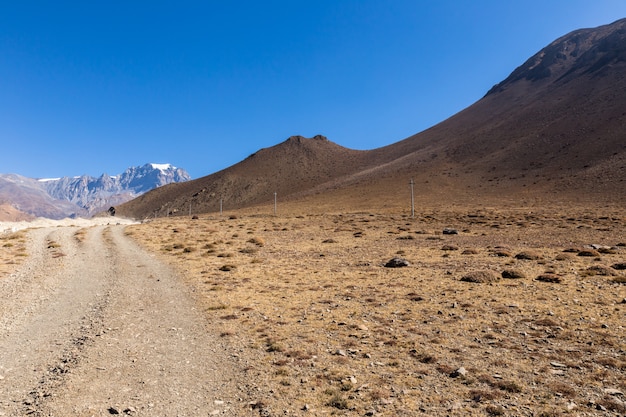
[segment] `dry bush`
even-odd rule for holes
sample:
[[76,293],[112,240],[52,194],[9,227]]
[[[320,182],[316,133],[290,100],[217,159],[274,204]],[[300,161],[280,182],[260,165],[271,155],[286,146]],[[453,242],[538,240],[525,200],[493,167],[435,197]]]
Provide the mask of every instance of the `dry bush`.
[[599,257],[600,255],[600,253],[598,251],[589,249],[590,250],[582,250],[578,252],[577,256],[584,257]]
[[521,260],[537,260],[541,259],[541,255],[536,252],[532,251],[524,251],[515,255],[515,258]]
[[563,279],[559,276],[555,274],[550,273],[546,273],[540,275],[535,278],[536,281],[548,283],[561,283]]
[[502,272],[502,278],[509,279],[518,279],[525,278],[526,276],[522,271],[510,269],[507,269]]
[[464,282],[477,283],[488,283],[493,282],[498,280],[499,278],[494,272],[490,271],[475,271],[467,274],[463,276],[460,280]]
[[250,239],[249,238],[248,242],[258,246],[261,247],[265,246],[265,241],[263,238],[259,237],[254,237]]
[[[564,279],[560,285],[546,285],[534,280],[492,282],[484,286],[464,284],[454,277],[482,270],[499,278],[501,271],[512,270],[532,278],[548,272],[560,277],[574,276],[596,262],[573,256],[558,262],[548,255],[568,241],[573,246],[606,240],[606,232],[599,232],[593,227],[596,217],[573,213],[585,228],[564,227],[535,213],[531,216],[488,209],[469,219],[466,212],[432,211],[415,220],[396,215],[345,214],[297,217],[249,217],[240,213],[237,223],[224,219],[210,220],[211,235],[188,226],[187,220],[171,220],[138,226],[142,231],[132,236],[160,252],[160,256],[180,268],[191,285],[201,289],[199,297],[212,328],[246,362],[255,364],[245,370],[251,381],[258,381],[264,410],[302,409],[306,402],[316,415],[350,413],[362,415],[375,403],[381,415],[418,415],[420,404],[428,404],[429,415],[448,415],[450,404],[459,403],[458,415],[485,414],[488,404],[492,414],[511,412],[499,407],[511,402],[537,416],[562,396],[581,406],[604,396],[602,385],[623,388],[624,361],[619,359],[624,346],[620,337],[623,319],[621,288],[602,276],[590,275],[585,279]],[[441,256],[442,238],[434,233],[451,224],[468,231],[453,241],[461,247],[482,248],[471,256]],[[214,251],[212,256],[176,256],[181,250],[161,251],[162,247],[178,243]],[[507,245],[519,241],[551,260],[527,262],[510,258],[525,248]],[[385,269],[379,265],[391,252],[411,257],[411,268]],[[225,274],[215,271],[226,261],[213,255],[230,252],[229,263],[238,267]],[[269,243],[262,248],[247,241],[260,230]],[[394,239],[415,230],[429,231],[413,240]],[[451,379],[450,374],[461,365],[469,370],[467,377]],[[252,247],[260,252],[256,256],[238,250]],[[617,225],[612,233],[623,234],[626,225]],[[558,406],[545,415],[560,415]],[[167,227],[168,222],[179,231],[174,235]],[[503,226],[525,222],[525,228]],[[567,368],[554,367],[551,362],[563,363]],[[507,251],[508,257],[492,256]],[[522,385],[520,376],[530,376]],[[349,382],[350,374],[360,383]],[[322,246],[332,232],[333,239]],[[350,412],[336,407],[349,406]],[[504,227],[491,228],[496,222]]]

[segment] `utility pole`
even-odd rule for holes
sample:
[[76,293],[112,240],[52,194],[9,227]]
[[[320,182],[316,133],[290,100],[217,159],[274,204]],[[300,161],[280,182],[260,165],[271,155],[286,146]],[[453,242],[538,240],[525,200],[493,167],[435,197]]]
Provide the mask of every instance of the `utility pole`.
[[411,218],[414,218],[415,211],[414,206],[414,182],[412,178],[411,178],[410,182],[411,194]]

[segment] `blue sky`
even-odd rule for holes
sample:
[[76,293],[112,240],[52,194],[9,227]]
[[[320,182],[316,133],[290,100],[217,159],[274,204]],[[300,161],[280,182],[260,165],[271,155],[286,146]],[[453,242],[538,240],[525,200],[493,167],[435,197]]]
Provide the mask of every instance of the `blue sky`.
[[436,124],[477,101],[492,87],[544,46],[574,29],[599,26],[626,17],[625,0],[464,1],[372,0],[157,1],[26,1],[2,2],[0,14],[0,172],[36,177],[116,174],[133,165],[168,162],[188,170],[195,179],[235,164],[260,148],[272,146],[295,134],[309,137],[320,133],[342,146],[355,149],[371,149],[396,142]]

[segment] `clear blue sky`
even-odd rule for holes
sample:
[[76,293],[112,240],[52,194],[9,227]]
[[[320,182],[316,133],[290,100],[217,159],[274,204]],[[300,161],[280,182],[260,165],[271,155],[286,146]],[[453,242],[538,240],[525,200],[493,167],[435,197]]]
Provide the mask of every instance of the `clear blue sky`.
[[240,161],[260,148],[272,146],[292,135],[324,135],[340,145],[355,149],[371,149],[396,142],[438,123],[475,102],[525,60],[552,41],[575,29],[598,26],[626,17],[626,0],[537,0],[517,1],[489,0],[387,0],[139,1],[3,1],[0,10],[0,172],[36,177],[118,174],[128,167],[149,162],[170,163],[188,170],[194,179],[217,171]]

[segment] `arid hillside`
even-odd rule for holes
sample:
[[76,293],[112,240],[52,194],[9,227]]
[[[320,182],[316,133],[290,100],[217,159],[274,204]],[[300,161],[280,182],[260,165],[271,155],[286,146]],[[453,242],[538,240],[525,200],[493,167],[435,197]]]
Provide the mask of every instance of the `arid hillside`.
[[459,203],[509,200],[530,202],[579,200],[618,202],[626,196],[626,145],[624,141],[626,114],[626,19],[594,29],[581,29],[559,38],[514,70],[508,78],[493,87],[481,100],[447,120],[421,133],[379,149],[360,151],[346,149],[320,136],[310,139],[295,136],[271,148],[263,149],[241,162],[220,172],[190,182],[160,188],[118,208],[119,214],[140,218],[156,215],[193,213],[216,212],[223,205],[231,209],[271,204],[275,191],[283,203],[298,200],[323,209],[341,208],[348,205],[354,209],[397,206],[407,206],[410,179],[414,180],[415,199],[422,204]]
[[8,204],[0,204],[0,222],[10,222],[32,220],[33,216],[29,215],[18,210],[12,206]]

